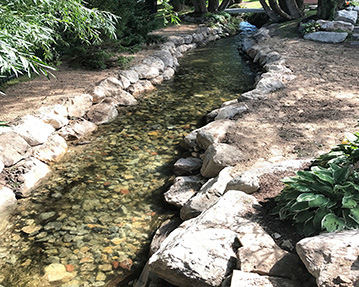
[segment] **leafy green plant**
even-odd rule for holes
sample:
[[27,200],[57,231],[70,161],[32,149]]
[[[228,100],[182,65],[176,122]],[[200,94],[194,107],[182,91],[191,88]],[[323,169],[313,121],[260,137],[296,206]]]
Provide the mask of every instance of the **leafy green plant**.
[[177,25],[181,22],[177,12],[173,10],[175,9],[173,7],[170,3],[170,0],[160,0],[159,3],[159,9],[156,15],[157,18],[163,19],[163,25],[166,26],[169,24],[173,24]]
[[359,228],[359,168],[358,164],[359,154],[358,146],[359,142],[358,138],[359,134],[355,134],[346,139],[343,143],[332,150],[330,152],[319,157],[309,171],[298,171],[295,177],[282,179],[286,186],[280,195],[275,198],[276,206],[271,213],[277,215],[282,220],[291,220],[297,228],[299,232],[307,236],[315,234],[323,231],[333,232],[345,229],[352,229]]
[[303,34],[306,34],[316,32],[320,30],[321,25],[319,23],[314,22],[310,23],[304,24]]

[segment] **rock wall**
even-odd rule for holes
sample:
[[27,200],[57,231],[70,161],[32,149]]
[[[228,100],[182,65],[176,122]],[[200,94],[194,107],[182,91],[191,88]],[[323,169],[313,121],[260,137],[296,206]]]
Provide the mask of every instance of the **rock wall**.
[[178,59],[187,51],[229,35],[231,30],[220,24],[213,28],[203,27],[197,29],[194,33],[177,36],[170,36],[165,43],[158,45],[153,54],[149,56],[140,63],[131,67],[127,70],[118,71],[117,77],[109,77],[99,82],[92,88],[82,93],[64,95],[64,101],[63,105],[48,106],[39,110],[33,115],[26,115],[9,123],[7,127],[0,127],[0,222],[6,214],[4,211],[16,205],[16,199],[29,195],[30,191],[51,171],[49,164],[57,161],[67,152],[68,146],[66,142],[83,138],[96,130],[98,125],[113,121],[118,114],[117,107],[135,105],[140,94],[149,91],[155,90],[157,85],[172,78],[178,65]]

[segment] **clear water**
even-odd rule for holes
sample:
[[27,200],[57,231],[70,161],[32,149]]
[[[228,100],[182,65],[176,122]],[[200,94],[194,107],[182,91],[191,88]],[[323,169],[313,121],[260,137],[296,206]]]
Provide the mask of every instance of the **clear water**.
[[[180,65],[174,79],[160,87],[156,92],[144,96],[136,107],[121,110],[119,116],[113,123],[101,126],[97,132],[91,136],[89,144],[72,146],[63,160],[53,165],[53,174],[40,187],[35,190],[30,198],[20,200],[19,205],[6,232],[0,237],[0,286],[67,286],[125,286],[121,282],[142,266],[146,258],[151,236],[160,223],[174,212],[165,209],[162,196],[168,185],[168,181],[172,174],[172,165],[183,153],[178,146],[183,137],[190,131],[200,126],[206,113],[218,107],[224,101],[237,98],[239,94],[251,88],[253,83],[253,75],[240,57],[236,48],[236,38],[227,38],[194,50],[180,60]],[[58,278],[53,277],[50,282],[44,277],[45,267],[55,263],[60,267]],[[67,271],[63,272],[63,265]]]

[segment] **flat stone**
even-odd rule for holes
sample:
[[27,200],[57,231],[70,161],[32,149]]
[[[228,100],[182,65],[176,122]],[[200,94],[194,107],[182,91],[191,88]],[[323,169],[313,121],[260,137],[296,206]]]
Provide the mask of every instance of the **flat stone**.
[[331,21],[321,20],[317,20],[316,23],[318,23],[320,26],[322,30],[328,31],[332,31],[351,32],[354,30],[354,25],[348,22],[340,21]]
[[64,138],[57,134],[53,134],[48,138],[47,142],[42,145],[37,146],[32,148],[32,155],[36,158],[46,163],[55,162],[59,161],[65,154],[67,152],[68,148],[67,144]]
[[83,117],[92,105],[93,103],[93,96],[92,96],[88,94],[72,94],[74,95],[70,95],[70,96],[67,103],[66,104],[68,111],[69,116],[72,117],[79,118]]
[[45,143],[46,142],[51,133],[55,131],[54,127],[49,124],[46,124],[42,119],[29,115],[20,118],[9,125],[13,127],[13,131],[17,133],[23,137],[27,141],[29,145],[34,146]]
[[18,180],[22,183],[19,188],[19,192],[25,194],[37,185],[40,181],[42,179],[48,175],[51,171],[50,167],[46,164],[33,157],[29,157],[17,163],[14,168],[23,172],[18,176]]
[[254,273],[245,272],[240,270],[234,270],[233,273],[230,287],[259,287],[257,286],[264,287],[300,287],[302,286],[300,282],[296,282],[288,279],[277,277],[268,276],[264,276]]
[[358,16],[358,12],[356,11],[338,10],[335,17],[335,20],[340,21],[348,22],[354,25],[355,24],[356,24]]
[[15,164],[27,156],[28,152],[31,147],[24,138],[17,133],[10,131],[11,132],[0,133],[0,160],[4,165],[6,167],[11,166]]
[[113,104],[110,104],[102,102],[92,106],[86,114],[87,118],[92,122],[98,125],[107,123],[111,122],[117,117],[118,113],[117,109],[116,108]]
[[318,31],[320,32],[309,33],[304,35],[304,39],[309,40],[317,41],[327,43],[339,43],[344,42],[348,35],[348,33],[342,32],[334,32]]
[[244,159],[243,158],[242,152],[234,146],[222,143],[217,143],[210,146],[206,151],[203,158],[203,164],[201,170],[201,175],[207,178],[216,177],[222,169],[228,166],[232,166]]
[[296,246],[296,251],[308,270],[316,279],[317,285],[330,287],[339,286],[355,286],[359,280],[359,265],[358,261],[359,255],[359,230],[352,230],[348,231],[343,231],[335,233],[323,233],[317,236],[305,238],[298,242]]
[[44,274],[45,272],[44,278],[50,282],[48,283],[63,282],[67,282],[71,280],[76,274],[74,274],[75,272],[70,273],[66,271],[65,265],[57,263],[54,263],[49,265],[44,268]]
[[178,159],[174,165],[174,173],[177,175],[188,175],[196,173],[198,173],[202,165],[202,160],[198,158],[192,157],[188,157],[190,158],[180,158],[179,161]]
[[198,192],[203,184],[203,178],[198,176],[183,176],[179,177],[176,177],[174,183],[167,192],[164,193],[164,196],[167,203],[174,205],[181,208],[196,192]]

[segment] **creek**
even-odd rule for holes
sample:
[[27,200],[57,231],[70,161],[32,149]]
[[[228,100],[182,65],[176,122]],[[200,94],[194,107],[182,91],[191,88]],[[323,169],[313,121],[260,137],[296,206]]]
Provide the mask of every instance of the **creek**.
[[[220,40],[196,49],[180,59],[180,65],[174,79],[162,85],[156,92],[144,95],[137,106],[120,110],[119,116],[114,122],[102,126],[90,137],[72,145],[62,161],[52,165],[53,172],[51,176],[31,193],[31,197],[20,200],[7,228],[0,238],[0,286],[11,287],[21,287],[62,286],[66,287],[91,286],[114,286],[143,265],[146,260],[151,237],[161,222],[177,212],[168,208],[163,201],[163,194],[169,186],[169,179],[173,176],[172,169],[173,163],[180,157],[188,156],[179,147],[179,143],[188,132],[203,125],[204,116],[210,111],[218,107],[225,101],[237,98],[239,94],[252,88],[254,75],[239,54],[237,48],[238,36]],[[46,279],[44,273],[51,276]]]

